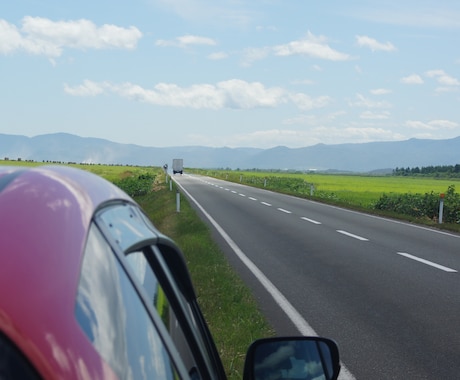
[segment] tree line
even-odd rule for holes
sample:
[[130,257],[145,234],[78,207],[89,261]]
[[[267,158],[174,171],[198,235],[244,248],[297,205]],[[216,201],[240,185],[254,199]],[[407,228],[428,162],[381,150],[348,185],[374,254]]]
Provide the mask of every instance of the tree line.
[[456,178],[460,178],[460,163],[455,165],[441,165],[433,166],[419,167],[409,168],[411,167],[403,168],[398,168],[398,167],[393,170],[392,174],[396,176],[432,176],[437,177]]

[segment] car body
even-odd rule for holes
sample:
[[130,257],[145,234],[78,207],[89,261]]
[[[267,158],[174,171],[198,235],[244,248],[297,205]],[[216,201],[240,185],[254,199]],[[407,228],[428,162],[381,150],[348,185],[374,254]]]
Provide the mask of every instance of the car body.
[[[17,167],[0,167],[0,378],[45,379],[226,379],[225,373],[210,332],[201,312],[182,253],[173,241],[159,232],[148,219],[133,199],[111,183],[89,172],[64,166],[40,166],[35,168]],[[332,342],[324,341],[330,367],[337,373],[338,353]],[[256,372],[248,369],[246,378],[251,378]],[[255,366],[251,360],[247,367]]]

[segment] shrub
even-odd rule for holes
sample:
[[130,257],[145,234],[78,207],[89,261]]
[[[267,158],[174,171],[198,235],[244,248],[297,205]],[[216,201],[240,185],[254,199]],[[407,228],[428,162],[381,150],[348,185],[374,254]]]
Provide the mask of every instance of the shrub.
[[[426,218],[433,220],[439,219],[439,210],[440,198],[438,193],[430,192],[431,193],[419,194],[383,194],[379,200],[375,203],[374,208],[378,210],[384,210],[406,215],[421,219]],[[447,223],[460,223],[460,195],[455,192],[455,185],[450,185],[445,195],[443,213],[443,221]]]
[[137,176],[129,176],[124,178],[120,180],[115,180],[114,183],[116,185],[132,197],[137,196],[145,195],[151,190],[153,183],[155,179],[155,175],[148,173],[144,173]]

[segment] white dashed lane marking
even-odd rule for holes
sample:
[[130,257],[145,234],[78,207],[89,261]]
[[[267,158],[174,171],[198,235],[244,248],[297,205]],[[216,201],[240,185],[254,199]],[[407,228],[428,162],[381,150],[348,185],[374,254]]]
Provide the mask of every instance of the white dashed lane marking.
[[353,234],[343,230],[337,230],[337,232],[342,234],[353,238],[359,240],[364,241],[368,241],[369,239]]
[[[458,271],[454,269],[427,260],[407,253],[401,252],[395,252],[399,255],[418,262],[425,264],[443,271],[453,273],[457,273]],[[237,194],[242,197],[247,197],[247,199],[254,201],[258,200],[257,198],[243,194],[231,189],[216,185],[210,182],[205,182],[215,187],[228,191],[234,194]],[[369,239],[343,230],[337,230],[335,231],[341,234],[353,238],[360,241],[369,241]],[[299,219],[317,225],[323,224],[319,221],[304,216]],[[277,210],[287,214],[292,214],[292,211],[287,210],[282,208],[277,208]],[[269,207],[273,205],[267,202],[261,201],[260,204]]]
[[288,210],[282,208],[278,208],[276,209],[282,212],[287,214],[291,214],[292,212]]
[[453,273],[458,271],[433,262],[432,262],[407,253],[399,252],[397,252],[397,254],[405,257],[422,263],[436,268],[442,270],[446,272],[449,272]]
[[301,217],[300,219],[304,220],[311,223],[318,225],[322,224],[321,222],[305,217]]

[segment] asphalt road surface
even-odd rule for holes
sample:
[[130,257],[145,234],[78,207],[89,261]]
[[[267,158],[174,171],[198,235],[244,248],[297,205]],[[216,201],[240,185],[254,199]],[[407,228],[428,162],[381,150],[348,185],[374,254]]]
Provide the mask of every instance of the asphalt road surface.
[[215,238],[233,266],[252,290],[268,320],[272,323],[278,335],[319,335],[332,338],[338,343],[344,368],[341,379],[460,379],[460,235],[453,234],[356,212],[206,177],[185,175],[176,175],[173,179],[180,185],[183,196],[187,196],[212,227]]

